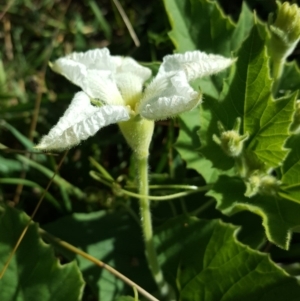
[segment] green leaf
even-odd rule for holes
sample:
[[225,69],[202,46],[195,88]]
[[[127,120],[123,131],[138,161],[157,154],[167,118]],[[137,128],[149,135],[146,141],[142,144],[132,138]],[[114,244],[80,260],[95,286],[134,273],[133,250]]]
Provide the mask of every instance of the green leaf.
[[[281,164],[284,160],[288,153],[288,150],[284,148],[286,141],[290,135],[288,130],[293,119],[294,110],[294,106],[297,99],[297,92],[275,101],[270,99],[260,119],[260,130],[254,134],[248,148],[252,150],[262,162],[264,162],[267,168],[274,168]],[[249,132],[253,129],[251,124],[251,114],[249,114],[247,119]]]
[[[61,265],[54,255],[52,248],[44,243],[39,237],[38,232],[38,226],[32,222],[27,232],[11,261],[9,266],[0,282],[0,301],[7,301],[15,300],[20,301],[45,301],[49,300],[62,301],[74,301],[81,300],[84,284],[81,274],[75,262]],[[25,213],[21,213],[14,209],[7,207],[0,218],[0,265],[2,269],[19,237],[22,231],[28,223],[29,219]]]
[[22,164],[16,160],[10,159],[0,156],[0,173],[2,174],[6,174],[17,171],[21,171],[24,168]]
[[294,60],[293,62],[287,63],[285,65],[283,73],[281,78],[279,87],[279,91],[285,93],[291,91],[299,90],[300,88],[300,71],[298,66],[296,62]]
[[207,221],[194,218],[181,216],[167,222],[158,232],[156,237],[157,247],[160,254],[160,261],[169,278],[177,282],[180,297],[178,299],[184,301],[204,301],[259,300],[274,300],[278,301],[285,300],[297,300],[300,293],[300,288],[295,278],[289,276],[280,268],[273,263],[266,254],[259,253],[241,244],[236,238],[237,228],[219,221]]
[[225,214],[230,215],[242,210],[248,210],[262,217],[267,239],[283,249],[288,249],[290,244],[292,229],[300,224],[299,215],[300,217],[300,204],[277,196],[267,196],[257,195],[251,198],[244,196],[245,186],[242,180],[238,178],[232,178],[225,176],[221,176],[216,183],[211,191],[206,194],[213,197],[217,200],[217,208]]
[[251,27],[253,21],[249,10],[245,4],[243,8],[238,25],[237,27],[232,20],[224,14],[217,2],[205,0],[164,0],[165,7],[173,30],[169,34],[178,52],[182,52],[200,49],[200,50],[208,52],[221,54],[226,56],[230,56],[232,51],[237,49]]
[[287,141],[286,147],[290,148],[291,150],[288,156],[284,162],[282,168],[282,176],[281,181],[283,185],[281,187],[282,189],[280,193],[281,196],[290,200],[300,203],[300,147],[299,149],[300,141],[300,135],[294,135]]
[[243,2],[242,7],[241,14],[240,12],[238,23],[237,23],[234,31],[230,40],[231,45],[230,49],[235,52],[240,48],[242,43],[246,38],[249,34],[254,24],[254,17],[252,12],[248,7],[246,3],[247,2]]
[[[153,281],[144,256],[144,249],[141,234],[140,226],[130,217],[122,212],[110,214],[102,211],[87,214],[79,213],[65,217],[43,227],[48,232],[74,245],[100,260],[110,265],[148,291],[154,291],[155,285]],[[88,285],[90,286],[94,294],[98,296],[99,300],[112,301],[119,295],[126,294],[133,294],[133,289],[107,271],[102,269],[80,256],[76,256],[80,268]]]

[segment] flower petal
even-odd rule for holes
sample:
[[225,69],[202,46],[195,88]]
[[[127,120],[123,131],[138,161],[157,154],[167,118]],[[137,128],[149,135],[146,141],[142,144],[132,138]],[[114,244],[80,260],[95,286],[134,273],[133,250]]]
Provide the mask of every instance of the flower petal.
[[125,103],[123,98],[118,88],[115,80],[112,75],[110,71],[92,70],[88,70],[87,74],[83,82],[81,87],[83,91],[87,93],[91,98],[98,99],[106,104],[113,105],[124,105]]
[[162,73],[155,77],[155,78],[146,89],[138,109],[141,116],[147,119],[156,120],[171,117],[192,109],[201,102],[201,95],[192,89],[189,84],[186,77],[185,72],[181,71],[179,72],[170,72],[164,75]]
[[75,96],[65,113],[54,127],[50,131],[48,135],[44,136],[36,147],[37,149],[52,150],[61,150],[68,149],[75,145],[79,144],[81,140],[84,140],[93,135],[101,128],[110,124],[130,119],[128,108],[124,106],[111,106],[105,105],[101,107],[96,107],[91,105],[89,97],[83,92],[78,92]]
[[114,77],[114,71],[116,68],[109,53],[108,49],[104,48],[105,49],[97,49],[88,51],[84,53],[73,53],[65,57],[59,59],[50,65],[54,71],[63,75],[70,81],[78,86],[92,98],[99,99],[107,104],[116,105],[123,105],[124,101],[117,87]]
[[70,54],[65,57],[66,58],[75,62],[79,63],[83,65],[88,69],[103,70],[109,70],[113,71],[113,67],[109,50],[107,48],[103,48],[101,49],[95,49],[84,52],[75,52]]
[[76,85],[81,87],[82,84],[87,74],[87,69],[84,65],[71,60],[67,57],[64,57],[57,60],[53,63],[49,64],[52,70],[64,76],[70,81]]
[[199,51],[191,51],[183,54],[179,54],[169,55],[165,56],[162,65],[161,65],[158,73],[166,73],[170,72],[183,70],[185,73],[189,82],[192,80],[205,76],[217,73],[225,69],[235,62],[235,59],[227,58],[219,55],[209,54]]

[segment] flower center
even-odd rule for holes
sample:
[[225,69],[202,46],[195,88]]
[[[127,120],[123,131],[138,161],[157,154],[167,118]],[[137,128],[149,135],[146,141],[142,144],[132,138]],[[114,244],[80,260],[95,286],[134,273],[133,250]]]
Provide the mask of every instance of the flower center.
[[130,106],[133,111],[135,111],[136,106],[139,102],[142,96],[143,80],[139,77],[131,73],[122,73],[117,75],[116,80],[118,88],[120,91],[126,106],[127,105]]

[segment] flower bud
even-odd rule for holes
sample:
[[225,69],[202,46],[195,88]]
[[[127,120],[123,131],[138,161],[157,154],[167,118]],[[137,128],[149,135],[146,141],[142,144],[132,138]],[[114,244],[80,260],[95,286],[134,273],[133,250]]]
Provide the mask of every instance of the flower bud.
[[273,176],[269,174],[261,173],[258,171],[254,171],[251,176],[247,179],[246,184],[247,189],[246,190],[245,196],[250,197],[251,197],[257,194],[265,195],[274,196],[277,194],[281,182],[278,180]]
[[271,33],[271,37],[269,47],[271,57],[276,60],[283,60],[292,53],[298,42],[300,37],[300,8],[296,4],[292,4],[292,5],[287,2],[281,3],[277,1],[278,9],[276,14],[269,14],[269,28]]
[[233,130],[225,131],[223,125],[219,122],[218,121],[218,125],[220,133],[220,137],[213,135],[213,140],[219,145],[220,145],[224,152],[230,157],[237,157],[241,154],[243,150],[244,142],[248,139],[249,135],[247,134],[241,136],[239,133],[241,123],[241,119],[237,118],[235,125]]

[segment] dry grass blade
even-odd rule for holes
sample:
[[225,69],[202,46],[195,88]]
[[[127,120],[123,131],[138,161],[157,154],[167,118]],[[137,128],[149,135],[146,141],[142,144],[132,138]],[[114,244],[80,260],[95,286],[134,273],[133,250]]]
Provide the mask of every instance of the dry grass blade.
[[136,47],[138,47],[140,46],[140,42],[132,26],[130,21],[120,3],[118,0],[113,0],[113,1],[119,12],[128,30],[130,35],[134,42]]

